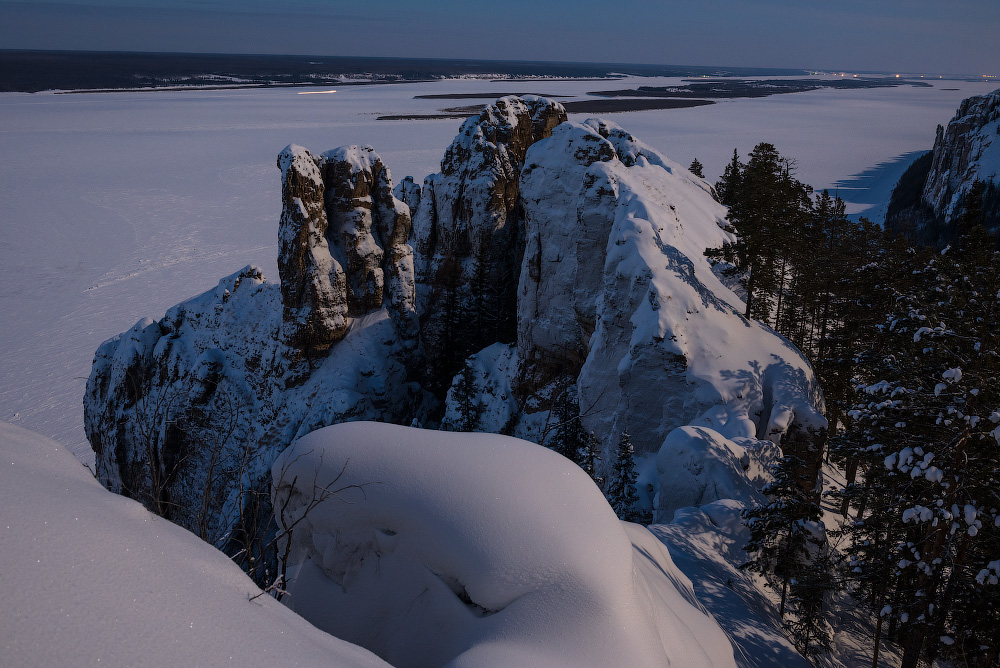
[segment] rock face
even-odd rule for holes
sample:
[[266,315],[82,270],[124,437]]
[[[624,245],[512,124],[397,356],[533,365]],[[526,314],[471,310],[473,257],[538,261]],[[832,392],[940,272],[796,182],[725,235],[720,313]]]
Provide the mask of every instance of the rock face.
[[279,232],[279,272],[281,277],[285,340],[293,347],[322,350],[344,337],[348,317],[359,317],[387,305],[406,334],[416,334],[416,322],[412,248],[408,245],[411,223],[408,207],[393,196],[391,174],[370,146],[341,147],[315,158],[301,146],[290,145],[277,158],[282,174],[283,208]]
[[931,169],[922,192],[922,199],[931,209],[935,216],[943,216],[946,222],[950,222],[954,216],[962,198],[976,179],[994,182],[1000,177],[1000,89],[987,95],[970,97],[963,101],[947,127],[938,126],[934,145]]
[[343,337],[347,324],[346,278],[342,265],[332,258],[326,236],[329,227],[325,203],[325,186],[317,162],[307,149],[291,144],[278,155],[278,165],[282,175],[282,211],[279,229],[279,255],[278,259],[283,309],[283,336],[290,345],[297,348],[325,349]]
[[886,218],[886,228],[908,234],[916,243],[943,246],[953,241],[969,210],[977,211],[980,217],[978,221],[995,233],[1000,229],[1000,108],[1000,89],[987,95],[971,97],[962,102],[956,114],[946,127],[938,126],[933,151],[914,162],[900,180],[893,192]]
[[[691,424],[712,432],[703,442],[745,439],[734,450],[765,453],[777,443],[809,462],[808,479],[818,476],[826,428],[822,397],[809,364],[792,345],[764,325],[743,318],[744,303],[716,277],[703,252],[731,238],[724,230],[726,211],[707,184],[612,123],[592,120],[563,123],[528,151],[520,179],[526,241],[519,283],[516,350],[487,349],[470,359],[472,379],[482,405],[478,412],[479,426],[539,441],[552,432],[552,402],[566,389],[577,397],[583,427],[602,441],[604,466],[610,466],[620,434],[627,429],[638,455],[651,456],[684,440],[675,432]],[[753,490],[762,480],[749,474],[740,456],[719,461],[722,472],[692,475],[684,488],[658,489],[661,506],[670,510],[715,496],[695,491],[704,480],[741,479],[743,485],[712,483],[721,489]],[[447,422],[462,424],[457,378],[448,399]],[[657,492],[656,475],[651,477],[646,509]]]
[[466,356],[496,341],[514,341],[517,281],[523,250],[523,232],[521,226],[519,175],[528,147],[551,134],[553,128],[568,118],[562,106],[543,97],[504,97],[487,106],[479,116],[468,119],[442,159],[440,173],[426,177],[416,205],[412,186],[399,189],[410,207],[415,209],[413,237],[417,255],[416,272],[421,334],[427,356],[427,382],[432,386],[445,386]]

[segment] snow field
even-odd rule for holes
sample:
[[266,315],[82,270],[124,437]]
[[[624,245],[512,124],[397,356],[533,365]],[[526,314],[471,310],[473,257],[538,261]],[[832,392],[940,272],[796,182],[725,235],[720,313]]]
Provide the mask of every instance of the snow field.
[[[276,280],[276,224],[280,210],[280,180],[273,159],[290,141],[308,146],[373,144],[398,181],[408,173],[419,178],[438,169],[439,158],[460,125],[458,120],[376,121],[378,114],[431,113],[452,101],[412,99],[417,94],[458,92],[535,93],[580,97],[589,90],[677,83],[678,79],[627,79],[617,82],[528,82],[446,81],[423,84],[341,87],[333,95],[298,95],[294,89],[86,94],[0,94],[0,140],[6,160],[0,166],[0,191],[6,204],[0,212],[0,277],[7,287],[0,296],[0,312],[7,314],[0,338],[0,419],[16,421],[59,441],[85,462],[93,458],[83,434],[80,401],[93,354],[101,342],[146,316],[154,317],[248,263],[260,266],[271,281]],[[979,82],[942,81],[933,87],[843,91],[825,90],[764,98],[727,100],[706,107],[607,115],[684,166],[697,156],[714,182],[736,146],[744,156],[757,141],[769,141],[798,162],[800,179],[821,188],[906,153],[931,147],[935,124],[948,122],[962,98],[987,91]]]

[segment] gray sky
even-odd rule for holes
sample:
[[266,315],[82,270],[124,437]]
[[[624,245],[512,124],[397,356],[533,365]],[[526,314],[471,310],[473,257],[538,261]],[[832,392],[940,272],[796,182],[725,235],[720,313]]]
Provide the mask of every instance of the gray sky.
[[1000,74],[1000,0],[669,0],[505,0],[490,2],[447,0],[144,0],[34,0],[19,3],[0,0],[0,48],[172,51],[615,62],[894,71],[928,73]]

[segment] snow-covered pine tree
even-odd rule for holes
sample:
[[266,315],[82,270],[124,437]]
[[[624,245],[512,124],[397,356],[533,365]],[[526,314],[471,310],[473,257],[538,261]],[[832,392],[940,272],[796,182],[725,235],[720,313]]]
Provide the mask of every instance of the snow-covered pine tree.
[[616,456],[606,494],[609,503],[620,519],[631,522],[638,522],[642,519],[638,507],[638,495],[636,489],[637,475],[634,459],[634,450],[627,429],[621,434],[616,452]]
[[760,506],[743,509],[741,516],[750,533],[750,540],[744,548],[750,558],[739,568],[758,573],[768,579],[769,585],[780,591],[779,614],[784,618],[791,580],[799,578],[817,550],[824,546],[825,540],[819,523],[820,509],[810,496],[803,492],[797,471],[804,466],[804,461],[792,455],[785,455],[772,466],[773,480],[762,489],[769,502]]
[[[863,449],[869,464],[863,491],[854,490],[856,513],[849,556],[859,577],[868,579],[858,589],[874,605],[885,611],[903,649],[902,668],[915,668],[919,659],[960,654],[969,665],[990,665],[998,656],[1000,614],[995,607],[967,607],[997,597],[989,585],[1000,529],[999,499],[995,490],[1000,478],[1000,283],[997,273],[1000,258],[988,236],[980,228],[967,231],[954,245],[919,269],[919,282],[899,294],[896,307],[884,326],[884,347],[872,360],[876,380],[863,387],[867,398],[852,410],[857,424],[850,440],[870,443]],[[883,587],[890,589],[878,598],[870,598]]]

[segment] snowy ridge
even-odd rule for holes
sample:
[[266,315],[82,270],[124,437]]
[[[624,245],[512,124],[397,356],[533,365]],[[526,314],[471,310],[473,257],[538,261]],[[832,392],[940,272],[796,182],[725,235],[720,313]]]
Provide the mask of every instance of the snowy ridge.
[[[536,444],[498,435],[434,432],[382,424],[353,422],[324,428],[300,439],[275,462],[273,471],[279,508],[290,494],[288,522],[302,519],[293,533],[289,605],[321,628],[370,648],[396,666],[683,666],[687,668],[734,666],[731,647],[715,622],[697,603],[689,581],[673,564],[667,551],[644,528],[619,521],[589,478],[575,465]],[[302,500],[331,485],[340,491],[306,514]]]

